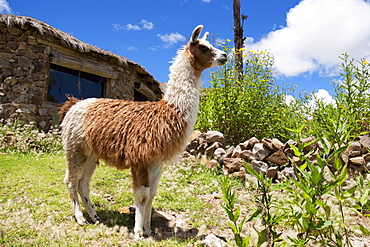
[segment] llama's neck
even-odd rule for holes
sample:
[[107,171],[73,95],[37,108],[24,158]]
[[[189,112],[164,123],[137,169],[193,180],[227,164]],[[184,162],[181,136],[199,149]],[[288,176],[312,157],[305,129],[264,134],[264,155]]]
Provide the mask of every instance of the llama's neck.
[[180,110],[184,116],[188,126],[192,129],[195,123],[198,111],[199,106],[200,84],[200,77],[195,74],[201,74],[196,71],[192,65],[191,58],[187,50],[180,50],[175,60],[170,68],[170,72],[169,79],[166,91],[164,98],[169,104],[172,104]]

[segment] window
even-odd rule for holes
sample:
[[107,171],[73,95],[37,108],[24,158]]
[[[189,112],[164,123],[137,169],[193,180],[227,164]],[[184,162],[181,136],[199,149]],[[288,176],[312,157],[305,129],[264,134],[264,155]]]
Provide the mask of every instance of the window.
[[82,99],[90,98],[95,97],[99,98],[103,96],[104,85],[106,81],[106,78],[92,74],[84,72],[71,69],[53,64],[51,64],[50,68],[49,83],[47,97],[47,101],[57,103],[62,103],[67,100],[66,95],[70,95],[77,98]]

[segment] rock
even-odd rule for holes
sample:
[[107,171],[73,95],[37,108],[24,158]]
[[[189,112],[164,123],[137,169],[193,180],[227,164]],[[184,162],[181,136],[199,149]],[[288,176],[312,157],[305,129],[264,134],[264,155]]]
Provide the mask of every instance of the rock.
[[226,152],[223,148],[219,147],[221,148],[218,148],[214,151],[213,156],[216,160],[220,160],[222,156],[226,154]]
[[263,138],[261,142],[265,145],[263,146],[266,146],[268,149],[273,150],[274,148],[272,142],[272,140],[267,138]]
[[202,241],[202,245],[203,244],[208,247],[224,247],[228,246],[227,243],[215,235],[214,234],[210,234],[205,237],[206,238]]
[[251,161],[250,165],[253,169],[259,173],[266,173],[268,169],[268,165],[264,162],[256,160],[252,160],[252,163]]
[[367,171],[370,171],[370,162],[368,161],[366,161],[365,167]]
[[271,152],[268,148],[261,143],[256,143],[253,148],[252,153],[254,157],[258,160],[264,160]]
[[363,154],[368,152],[368,151],[370,148],[370,137],[366,136],[360,136],[359,138],[359,142],[362,146],[362,152]]
[[40,123],[39,121],[39,126],[40,124],[41,128],[45,128],[46,126],[46,122],[45,121],[41,121]]
[[288,158],[286,156],[282,150],[279,150],[275,152],[265,159],[270,162],[278,165],[281,166],[289,162]]
[[219,142],[220,143],[225,144],[225,139],[222,133],[217,131],[208,131],[205,135],[207,143]]
[[217,170],[220,166],[218,161],[216,160],[211,160],[206,164],[206,168],[211,169]]
[[12,86],[16,84],[18,81],[16,77],[8,77],[4,80],[4,84]]
[[273,149],[276,150],[281,150],[284,146],[284,145],[279,139],[275,138],[274,137],[271,141],[273,146]]
[[243,160],[249,161],[251,157],[255,158],[252,156],[252,151],[250,150],[243,150],[240,154],[240,158],[245,159]]
[[295,156],[293,156],[292,159],[293,163],[299,166],[302,165],[302,162],[299,157]]
[[249,139],[248,142],[248,148],[253,148],[255,144],[261,142],[255,137],[253,137]]
[[367,163],[368,162],[370,161],[370,153],[366,153],[368,154],[364,154],[363,157]]
[[243,180],[246,180],[246,172],[243,170],[229,174],[229,177],[236,178]]
[[201,154],[205,154],[205,150],[207,149],[207,143],[205,142],[200,144],[199,144],[197,148],[195,149]]
[[13,51],[17,50],[19,46],[19,43],[15,41],[12,41],[8,43],[7,46],[8,47]]
[[206,155],[201,155],[199,158],[199,163],[205,166],[208,164],[209,160]]
[[247,141],[243,142],[245,143],[241,143],[237,146],[241,146],[240,147],[242,151],[245,150],[249,149],[250,147],[248,139]]
[[25,68],[30,68],[32,65],[32,60],[26,57],[22,56],[18,57],[18,63],[20,67]]
[[278,171],[278,167],[276,166],[272,167],[270,167],[267,169],[266,176],[267,178],[274,179],[277,175]]
[[308,159],[310,163],[316,165],[318,164],[317,159],[318,153],[319,155],[318,150],[313,153],[309,155]]
[[366,170],[365,166],[360,166],[351,164],[347,167],[349,167],[349,174],[352,175],[358,175],[365,171]]
[[231,157],[234,158],[239,158],[242,151],[241,147],[239,146],[241,145],[237,145],[235,149],[234,149],[232,154]]
[[346,151],[341,154],[341,158],[343,163],[346,164],[348,164],[349,160],[349,155],[350,151],[347,149]]
[[227,158],[231,158],[232,155],[235,148],[236,147],[232,146],[226,151],[226,153],[225,157]]
[[205,151],[206,155],[211,156],[213,155],[214,151],[218,148],[224,147],[222,146],[224,145],[219,142],[214,142],[213,144],[208,147],[207,147]]
[[291,145],[296,146],[297,146],[297,142],[293,140],[289,139],[291,140],[288,140],[285,144],[283,150],[284,148],[284,152],[285,154],[292,153],[293,153],[293,148],[292,150]]
[[8,58],[0,58],[0,68],[12,68],[12,67],[11,63],[10,63]]
[[196,130],[194,130],[189,139],[190,141],[197,140],[199,136],[201,133],[200,131]]
[[324,144],[329,150],[331,149],[331,145],[329,141],[325,138],[323,138],[324,143],[318,142],[318,149],[322,152],[324,152]]
[[190,152],[191,150],[195,150],[197,149],[199,145],[197,140],[195,139],[191,141],[190,141],[187,146],[186,149],[186,151]]
[[9,28],[8,26],[8,32],[13,35],[15,36],[19,36],[24,32],[19,28],[14,26],[10,26]]
[[198,136],[197,141],[198,139],[198,142],[200,145],[204,143],[208,143],[206,141],[206,135],[204,133],[200,133]]
[[229,174],[235,172],[240,171],[240,168],[244,167],[244,160],[240,158],[224,158],[223,161],[223,170]]
[[365,159],[361,156],[357,157],[355,157],[349,158],[349,164],[356,166],[364,166],[365,164]]
[[[286,177],[290,177],[296,180],[297,180],[297,177],[294,171],[294,168],[292,167],[286,167],[280,172],[281,176]],[[279,179],[280,179],[280,175],[278,174],[279,175]]]
[[303,151],[307,153],[317,148],[317,145],[316,138],[312,136],[312,137],[305,138],[300,140],[303,144],[305,144],[312,143],[308,145],[303,148]]
[[361,143],[356,141],[351,144],[347,150],[348,152],[348,156],[350,157],[354,157],[358,156],[362,154],[362,147]]

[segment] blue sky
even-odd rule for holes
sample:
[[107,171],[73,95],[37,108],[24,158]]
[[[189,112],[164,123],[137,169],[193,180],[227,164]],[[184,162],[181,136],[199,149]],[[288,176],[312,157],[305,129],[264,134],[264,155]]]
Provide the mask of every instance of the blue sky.
[[[68,33],[85,42],[125,57],[142,65],[159,81],[166,82],[168,78],[168,69],[177,49],[186,43],[194,27],[200,24],[204,24],[204,30],[222,39],[233,39],[233,21],[232,0],[185,0],[137,1],[109,0],[102,1],[90,0],[60,1],[40,0],[36,1],[26,0],[0,0],[0,13],[30,16]],[[275,57],[275,68],[278,82],[297,84],[297,91],[318,92],[321,88],[333,95],[333,88],[330,82],[332,77],[338,74],[339,56],[343,51],[356,58],[370,58],[370,5],[369,0],[254,0],[241,0],[241,12],[250,17],[245,22],[246,49],[271,51]],[[204,84],[207,79],[206,74],[203,78]]]

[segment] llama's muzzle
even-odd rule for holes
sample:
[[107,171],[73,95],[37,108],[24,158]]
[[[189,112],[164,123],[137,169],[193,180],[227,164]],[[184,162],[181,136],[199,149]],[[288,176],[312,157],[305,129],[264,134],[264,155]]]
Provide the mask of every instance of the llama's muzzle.
[[216,60],[218,63],[218,65],[224,65],[227,61],[227,55],[226,53],[222,53],[219,59],[218,57]]

